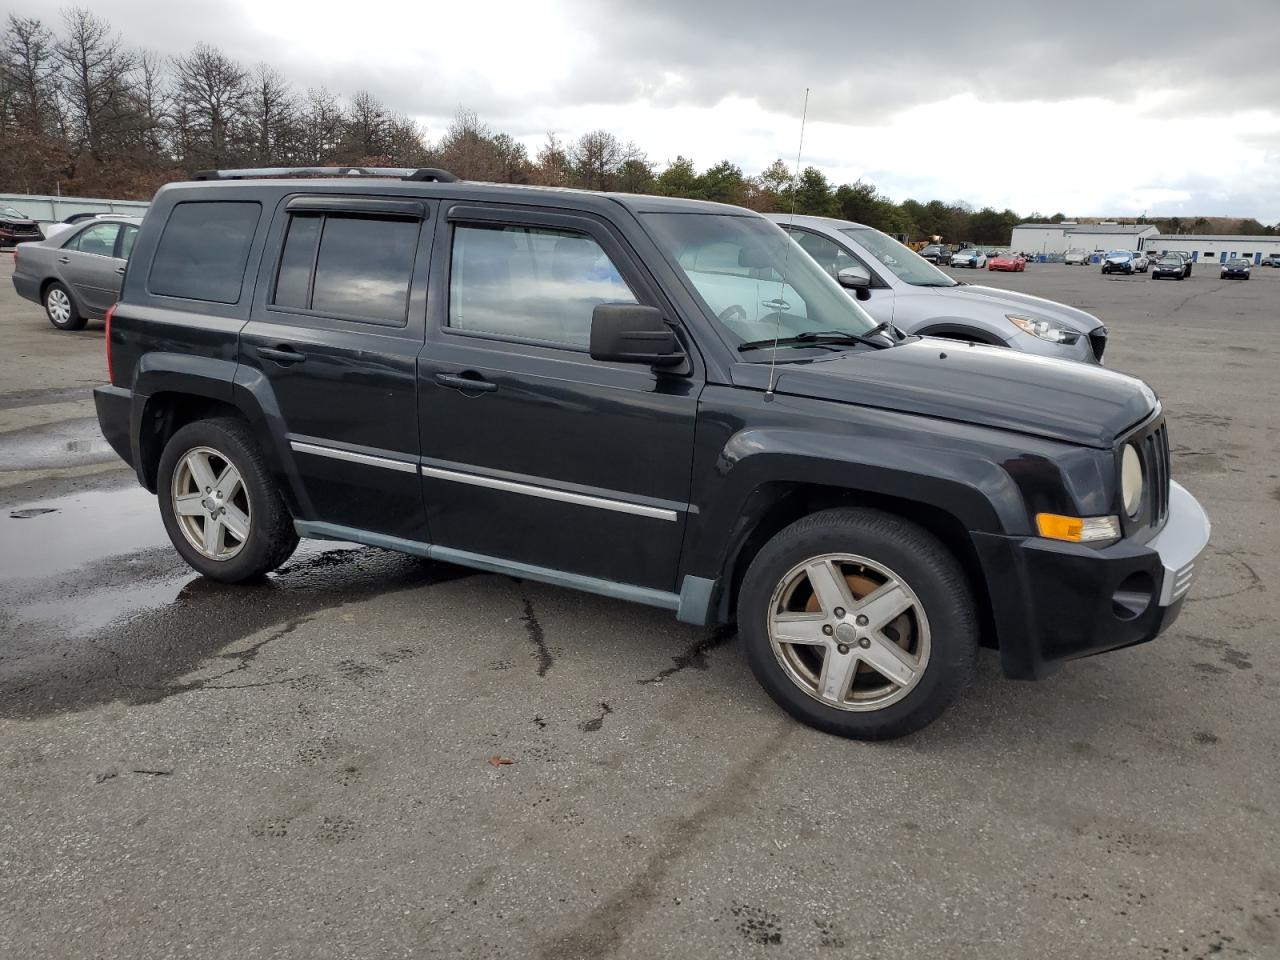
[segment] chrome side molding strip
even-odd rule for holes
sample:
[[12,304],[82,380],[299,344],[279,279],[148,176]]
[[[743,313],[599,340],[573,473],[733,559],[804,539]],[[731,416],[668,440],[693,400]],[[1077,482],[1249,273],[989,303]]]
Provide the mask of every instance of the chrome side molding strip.
[[673,510],[506,480],[423,465],[419,468],[423,476],[563,502],[672,522],[678,521],[678,513]]
[[417,469],[414,463],[366,454],[295,440],[290,440],[290,446],[294,451],[355,463],[412,473]]

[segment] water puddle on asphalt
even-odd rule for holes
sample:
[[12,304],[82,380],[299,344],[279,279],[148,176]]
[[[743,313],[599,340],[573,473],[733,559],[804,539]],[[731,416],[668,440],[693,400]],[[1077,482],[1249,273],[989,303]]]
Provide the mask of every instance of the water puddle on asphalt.
[[0,583],[41,579],[169,543],[159,513],[155,497],[139,486],[112,490],[86,492],[18,506],[0,513]]
[[3,453],[0,457],[0,468],[7,470],[25,470],[57,468],[112,461],[117,456],[101,434],[97,420],[93,418],[82,418],[6,432],[0,438],[3,442]]
[[[0,512],[0,615],[17,625],[53,627],[67,635],[82,636],[142,613],[224,592],[229,602],[238,589],[203,579],[183,562],[167,538],[155,497],[136,485],[118,489],[93,491],[19,505]],[[340,567],[352,551],[382,554],[353,544],[304,540],[279,575],[291,582],[306,582],[301,570]]]

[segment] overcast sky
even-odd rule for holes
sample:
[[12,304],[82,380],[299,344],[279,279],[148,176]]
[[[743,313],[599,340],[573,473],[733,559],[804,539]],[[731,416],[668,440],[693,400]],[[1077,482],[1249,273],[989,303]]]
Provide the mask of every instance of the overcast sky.
[[[434,140],[459,106],[473,109],[496,130],[510,132],[535,151],[550,130],[567,139],[599,127],[638,143],[660,165],[682,153],[703,167],[727,158],[754,174],[778,156],[794,162],[805,87],[811,88],[804,157],[837,182],[868,179],[893,198],[960,200],[1030,213],[1254,216],[1268,224],[1280,219],[1280,20],[1259,4],[1226,16],[1227,5],[1177,0],[1076,4],[1008,3],[784,3],[750,0],[575,0],[462,2],[317,0],[95,0],[91,8],[115,23],[130,43],[174,54],[204,39],[247,63],[268,61],[301,87],[319,84],[344,95],[362,87],[425,124]],[[0,0],[0,7],[56,21],[61,2]]]

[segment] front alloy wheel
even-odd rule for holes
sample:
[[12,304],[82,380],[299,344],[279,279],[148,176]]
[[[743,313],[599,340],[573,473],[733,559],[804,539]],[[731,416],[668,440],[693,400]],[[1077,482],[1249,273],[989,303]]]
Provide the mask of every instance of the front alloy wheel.
[[928,664],[930,640],[929,621],[917,596],[893,571],[867,558],[848,554],[824,554],[797,565],[782,578],[770,602],[769,634],[775,656],[791,680],[810,696],[835,709],[854,711],[876,710],[901,699],[915,686]]
[[744,653],[755,676],[777,704],[803,723],[839,736],[871,740],[896,737],[921,728],[938,717],[971,675],[978,642],[977,613],[965,574],[952,553],[930,532],[899,516],[865,508],[835,508],[811,514],[783,529],[759,550],[744,577],[738,595],[738,625]]

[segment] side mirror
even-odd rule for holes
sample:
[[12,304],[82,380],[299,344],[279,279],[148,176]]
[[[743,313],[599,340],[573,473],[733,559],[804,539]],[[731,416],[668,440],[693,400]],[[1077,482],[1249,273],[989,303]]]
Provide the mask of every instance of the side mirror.
[[596,306],[593,311],[590,334],[590,356],[595,360],[630,363],[640,363],[661,367],[678,366],[684,362],[685,356],[673,331],[664,321],[661,311],[654,307],[635,304],[603,303]]
[[838,273],[836,278],[839,285],[847,289],[856,290],[870,289],[871,279],[869,273],[859,265],[842,268]]
[[842,268],[836,276],[837,281],[841,287],[854,292],[856,299],[864,301],[870,298],[871,284],[871,278],[869,272],[859,264]]

